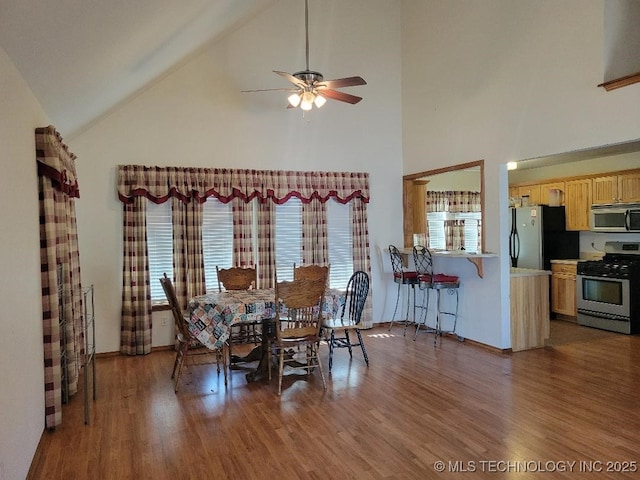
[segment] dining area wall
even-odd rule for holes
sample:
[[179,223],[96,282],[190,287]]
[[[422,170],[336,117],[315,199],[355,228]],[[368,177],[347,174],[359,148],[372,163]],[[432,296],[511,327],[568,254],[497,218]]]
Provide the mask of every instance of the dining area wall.
[[[402,232],[401,203],[402,150],[401,145],[399,3],[375,0],[375,9],[366,0],[358,0],[341,7],[340,14],[329,7],[315,13],[319,25],[334,25],[335,32],[317,43],[322,50],[315,55],[316,68],[334,76],[361,75],[369,83],[358,91],[365,99],[356,106],[329,101],[322,109],[304,112],[286,109],[286,99],[281,93],[247,94],[240,91],[269,84],[278,87],[280,80],[271,72],[275,66],[299,65],[301,50],[290,43],[290,34],[272,26],[297,21],[289,1],[279,2],[245,25],[210,46],[133,98],[69,139],[78,157],[77,169],[86,186],[77,214],[83,278],[96,286],[96,348],[99,353],[120,351],[122,274],[122,207],[116,195],[116,165],[137,164],[161,166],[359,172],[369,172],[371,198],[368,208],[370,245],[385,245],[398,239]],[[372,254],[371,277],[374,322],[385,321],[388,280]],[[153,313],[152,346],[172,344],[173,326],[163,311]],[[354,43],[367,42],[370,48],[350,50]],[[265,29],[273,30],[273,35],[263,36]]]

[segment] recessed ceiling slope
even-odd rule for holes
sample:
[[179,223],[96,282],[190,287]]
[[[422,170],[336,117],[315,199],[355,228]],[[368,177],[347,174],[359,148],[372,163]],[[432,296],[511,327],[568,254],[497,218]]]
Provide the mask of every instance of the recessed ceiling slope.
[[0,45],[10,57],[58,130],[66,136],[72,135],[193,53],[199,48],[244,23],[275,2],[270,0],[111,0],[107,2],[92,0],[19,0],[3,3],[0,7]]

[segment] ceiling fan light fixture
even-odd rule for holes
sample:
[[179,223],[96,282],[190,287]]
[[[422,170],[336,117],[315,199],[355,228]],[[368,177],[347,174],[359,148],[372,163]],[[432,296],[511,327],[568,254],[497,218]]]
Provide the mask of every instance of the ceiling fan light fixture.
[[338,88],[366,85],[366,81],[358,76],[354,76],[329,80],[324,80],[322,73],[309,69],[309,17],[308,6],[309,0],[304,0],[305,8],[305,61],[306,69],[291,74],[283,71],[274,70],[275,73],[292,83],[294,87],[284,88],[275,88],[252,90],[243,90],[243,92],[288,91],[288,108],[300,108],[305,111],[311,110],[315,104],[315,108],[320,108],[326,103],[327,99],[353,104],[357,104],[363,98],[337,90]]
[[305,91],[302,96],[300,107],[303,110],[308,111],[312,109],[314,100],[315,100],[315,96],[312,92],[306,91]]
[[301,97],[298,93],[294,93],[288,97],[288,100],[290,105],[295,108],[299,106],[301,101]]
[[317,108],[321,108],[326,102],[326,98],[323,96],[319,94],[316,94],[316,96],[314,102]]

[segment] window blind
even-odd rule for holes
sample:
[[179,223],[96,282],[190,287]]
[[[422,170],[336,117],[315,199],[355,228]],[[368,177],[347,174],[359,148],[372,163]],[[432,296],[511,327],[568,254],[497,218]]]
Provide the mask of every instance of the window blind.
[[151,296],[152,303],[166,303],[167,300],[159,280],[166,273],[173,280],[173,242],[171,212],[171,203],[167,202],[160,204],[156,204],[152,202],[148,202],[146,219],[147,225],[147,246],[148,252]]
[[326,202],[327,214],[327,221],[328,239],[330,270],[330,288],[346,288],[349,279],[353,272],[353,242],[351,228],[352,228],[350,210],[350,204],[341,204],[333,200]]
[[302,261],[302,202],[297,198],[291,198],[286,203],[275,206],[275,250],[277,281],[289,281],[293,280],[293,264],[301,265]]
[[205,268],[205,279],[207,291],[218,291],[218,283],[216,271],[216,265],[222,268],[229,268],[233,266],[233,221],[231,203],[224,204],[214,197],[208,197],[203,206],[203,220],[202,233],[203,253]]

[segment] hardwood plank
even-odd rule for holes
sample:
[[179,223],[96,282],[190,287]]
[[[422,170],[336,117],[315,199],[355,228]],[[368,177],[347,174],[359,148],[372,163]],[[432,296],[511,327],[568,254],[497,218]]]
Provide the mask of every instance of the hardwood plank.
[[[549,478],[590,478],[577,470],[579,462],[638,461],[637,447],[640,443],[640,408],[637,403],[640,377],[640,337],[623,335],[581,336],[577,342],[508,354],[499,353],[446,337],[434,348],[431,334],[421,333],[415,342],[410,334],[403,338],[401,325],[388,332],[384,326],[363,332],[371,363],[368,369],[357,349],[351,362],[346,350],[336,350],[332,375],[327,375],[328,391],[323,391],[319,376],[285,375],[282,398],[277,396],[277,381],[246,384],[243,370],[231,370],[228,390],[214,365],[187,366],[179,393],[175,395],[170,375],[174,357],[171,351],[156,351],[144,357],[98,357],[98,398],[91,406],[91,424],[84,426],[81,392],[63,407],[63,424],[53,432],[45,431],[31,469],[29,479],[132,479],[204,478],[281,479],[338,478],[385,479],[461,478],[461,472],[435,472],[434,461],[476,463],[474,478],[495,478],[496,471],[481,470],[481,461],[524,462],[577,461],[574,472],[554,472]],[[638,472],[617,473],[595,472],[592,478],[638,478]],[[323,360],[328,362],[328,348],[322,345]]]

